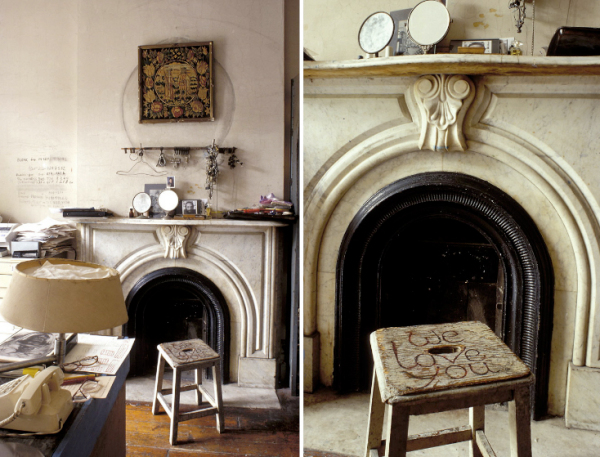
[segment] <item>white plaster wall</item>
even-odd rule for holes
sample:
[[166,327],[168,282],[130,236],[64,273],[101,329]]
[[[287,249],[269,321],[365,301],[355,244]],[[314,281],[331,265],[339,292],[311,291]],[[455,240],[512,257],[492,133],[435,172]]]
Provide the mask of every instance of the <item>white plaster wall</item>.
[[[1,168],[0,216],[20,222],[39,221],[49,215],[48,206],[106,206],[118,215],[127,215],[133,195],[144,190],[144,184],[165,182],[167,178],[147,176],[117,176],[116,171],[128,171],[133,164],[120,148],[137,146],[206,146],[215,139],[221,147],[238,147],[238,156],[245,166],[231,170],[223,163],[213,204],[218,209],[228,209],[255,204],[261,195],[271,192],[283,197],[285,150],[284,137],[285,99],[293,58],[285,64],[284,0],[145,0],[92,2],[81,0],[54,2],[27,0],[20,2],[3,2],[0,6],[0,56],[2,63],[0,82],[2,97],[0,149]],[[137,48],[142,45],[213,40],[216,94],[215,121],[172,124],[139,124],[137,100]],[[205,162],[200,152],[193,152],[187,169],[167,170],[175,177],[179,198],[205,198]],[[59,166],[61,184],[49,185],[40,181],[47,171],[40,168],[39,158],[45,158],[46,167]],[[149,164],[156,165],[158,152],[146,154]],[[296,16],[292,8],[288,8],[288,26]],[[288,48],[298,41],[288,39]],[[298,48],[287,50],[290,56]],[[16,161],[28,157],[28,163]]]
[[[133,165],[119,148],[137,146],[205,146],[215,139],[220,146],[239,148],[239,157],[245,166],[230,170],[225,163],[218,181],[217,207],[227,209],[255,204],[260,195],[270,192],[281,195],[283,190],[284,88],[284,13],[282,0],[241,1],[237,0],[185,0],[169,1],[149,0],[129,2],[109,0],[101,2],[81,2],[79,7],[78,84],[78,147],[79,203],[86,206],[108,206],[119,214],[126,214],[133,196],[144,188],[144,183],[164,183],[165,177],[137,176],[116,176],[116,170],[128,171]],[[216,100],[215,104],[216,122],[169,124],[139,124],[137,102],[137,46],[142,45],[213,40],[214,45]],[[168,172],[175,176],[177,190],[181,198],[206,198],[204,163],[200,153],[193,153],[192,162],[187,168]],[[156,164],[158,153],[148,153],[150,163]]]
[[[523,47],[524,55],[531,55],[532,31],[535,38],[534,55],[540,55],[541,47],[546,47],[557,28],[567,26],[597,27],[600,10],[600,2],[581,0],[546,0],[536,2],[535,17],[535,27],[532,27],[533,10],[531,1],[526,1],[526,19],[521,34],[516,33],[512,10],[508,10],[508,0],[447,0],[448,9],[453,20],[450,30],[442,45],[452,39],[471,38],[496,38],[513,37],[525,43]],[[422,0],[372,0],[367,2],[359,0],[349,0],[342,3],[316,0],[304,0],[304,46],[313,53],[316,60],[336,60],[355,59],[364,53],[358,45],[358,32],[364,20],[371,14],[377,11],[388,12],[401,9],[412,8]]]
[[[17,2],[0,2],[0,11],[0,213],[4,222],[37,220],[48,215],[47,206],[75,205],[76,201],[76,128],[76,97],[77,0],[50,2],[36,0],[24,0]],[[46,175],[52,167],[62,168],[51,172],[65,172],[60,177],[68,183],[46,184],[46,176],[59,177],[55,174]]]

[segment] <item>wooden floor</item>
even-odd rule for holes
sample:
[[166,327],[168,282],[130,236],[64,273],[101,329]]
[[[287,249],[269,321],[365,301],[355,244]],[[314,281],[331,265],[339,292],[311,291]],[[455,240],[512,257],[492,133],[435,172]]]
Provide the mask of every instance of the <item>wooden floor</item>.
[[[178,444],[171,447],[168,440],[170,421],[165,413],[155,416],[151,412],[151,403],[128,403],[126,407],[126,417],[127,457],[184,457],[267,456],[298,457],[300,450],[297,400],[291,404],[285,404],[281,410],[274,410],[239,408],[225,408],[225,431],[220,435],[215,428],[215,416],[209,416],[179,423]],[[194,407],[182,407],[182,411],[190,410]]]
[[304,457],[350,457],[343,454],[334,453],[330,452],[320,451],[308,449],[305,449],[303,453]]

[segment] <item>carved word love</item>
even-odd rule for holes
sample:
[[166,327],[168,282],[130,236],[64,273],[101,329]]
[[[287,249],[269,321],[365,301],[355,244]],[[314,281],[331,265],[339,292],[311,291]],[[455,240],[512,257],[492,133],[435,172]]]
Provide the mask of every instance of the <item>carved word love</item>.
[[408,377],[420,381],[414,388],[419,389],[427,387],[433,387],[440,383],[447,385],[451,384],[451,380],[483,376],[500,372],[502,367],[492,363],[486,355],[481,353],[479,349],[467,347],[463,342],[464,338],[456,331],[439,332],[432,331],[425,333],[410,332],[408,336],[409,345],[401,346],[392,340],[392,345],[398,365]]

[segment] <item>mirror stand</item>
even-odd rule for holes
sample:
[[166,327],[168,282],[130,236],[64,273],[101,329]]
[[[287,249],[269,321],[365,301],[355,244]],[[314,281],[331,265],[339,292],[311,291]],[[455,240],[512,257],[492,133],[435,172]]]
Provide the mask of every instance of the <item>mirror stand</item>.
[[161,218],[164,220],[174,220],[175,210],[170,210],[172,211],[167,211],[164,217]]

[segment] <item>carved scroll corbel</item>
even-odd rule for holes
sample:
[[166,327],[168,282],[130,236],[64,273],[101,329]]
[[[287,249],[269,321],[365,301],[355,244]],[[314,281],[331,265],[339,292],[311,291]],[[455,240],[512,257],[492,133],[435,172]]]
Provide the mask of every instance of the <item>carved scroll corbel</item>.
[[186,248],[188,239],[190,238],[191,232],[190,227],[173,225],[171,226],[161,226],[158,233],[162,241],[162,243],[165,249],[164,258],[174,259],[183,258],[187,258],[187,253]]
[[428,75],[419,78],[413,87],[414,94],[421,116],[421,133],[419,141],[420,149],[459,151],[464,151],[467,147],[465,137],[463,133],[463,123],[465,115],[475,95],[475,88],[473,82],[467,77],[463,75]]

